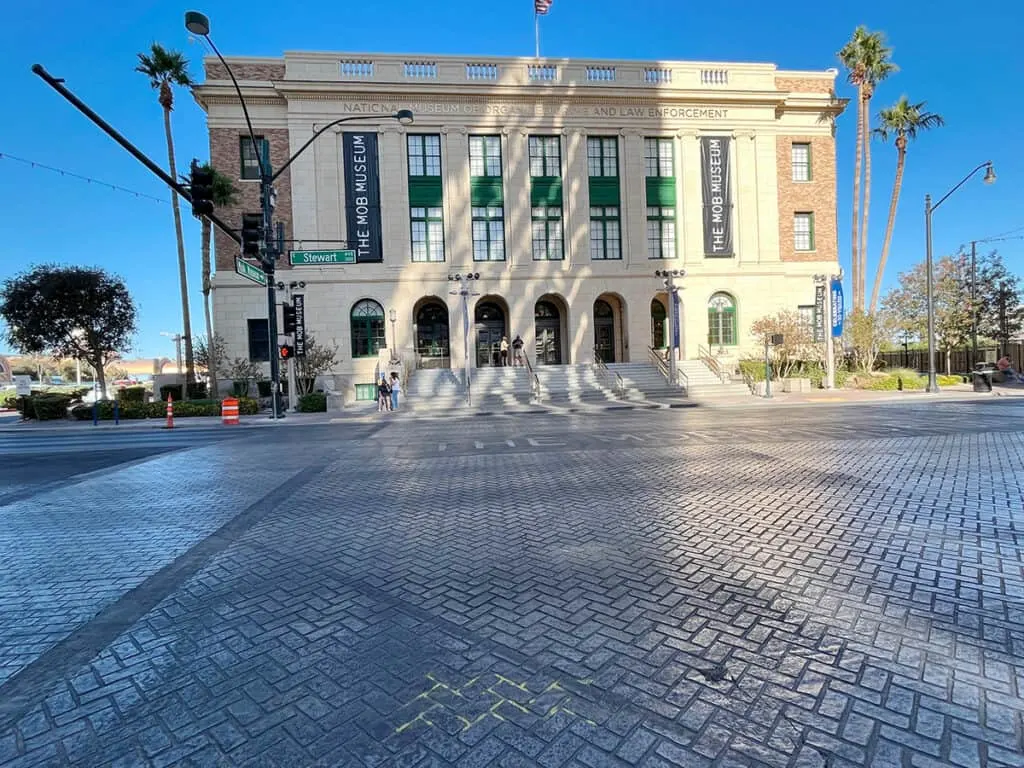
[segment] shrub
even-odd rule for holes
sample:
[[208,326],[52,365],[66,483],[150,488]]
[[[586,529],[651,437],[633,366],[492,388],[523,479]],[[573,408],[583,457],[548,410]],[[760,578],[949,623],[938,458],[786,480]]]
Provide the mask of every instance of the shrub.
[[146,388],[143,386],[131,386],[121,389],[118,393],[118,399],[122,403],[141,403],[146,401]]
[[259,411],[259,404],[256,399],[243,397],[244,398],[239,398],[239,411],[240,415],[256,415]]
[[755,382],[765,381],[765,366],[763,360],[749,359],[739,360],[739,368],[745,380]]
[[306,413],[315,412],[325,412],[327,409],[327,402],[325,393],[318,392],[299,396],[298,401],[298,411]]
[[173,396],[174,401],[180,401],[184,399],[182,395],[183,389],[181,384],[174,384],[172,385],[164,385],[160,387],[160,398],[163,402],[167,400],[169,394]]
[[898,377],[886,375],[887,376],[877,376],[864,379],[864,384],[861,388],[874,391],[894,391],[898,390],[900,381]]
[[208,388],[206,382],[190,382],[187,387],[188,400],[203,400],[208,398]]
[[964,383],[965,377],[954,375],[939,375],[937,378],[939,386],[952,386]]
[[33,416],[25,416],[29,418],[35,418],[41,421],[46,420],[66,419],[71,400],[70,396],[62,394],[55,394],[45,393],[34,395],[30,398],[33,412]]

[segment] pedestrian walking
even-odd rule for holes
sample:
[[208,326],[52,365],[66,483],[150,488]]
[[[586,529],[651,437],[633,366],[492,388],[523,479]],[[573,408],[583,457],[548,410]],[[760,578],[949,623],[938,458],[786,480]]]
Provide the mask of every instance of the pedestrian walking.
[[524,343],[519,334],[517,334],[512,343],[514,362],[514,366],[519,367],[523,367],[523,358],[522,356]]
[[398,410],[399,404],[399,395],[401,391],[401,384],[399,376],[397,372],[391,372],[390,391],[390,402],[391,410]]
[[501,366],[508,366],[509,344],[507,337],[503,336],[500,343],[500,361]]
[[388,382],[385,374],[381,374],[380,381],[378,385],[378,412],[391,411],[391,388]]

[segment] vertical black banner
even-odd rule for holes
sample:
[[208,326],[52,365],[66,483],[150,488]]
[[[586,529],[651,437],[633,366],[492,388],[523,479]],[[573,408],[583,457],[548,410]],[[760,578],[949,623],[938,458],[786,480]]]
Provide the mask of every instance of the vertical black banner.
[[732,206],[729,162],[731,137],[701,136],[701,143],[704,252],[708,257],[732,257],[734,253],[732,226]]
[[815,292],[815,301],[813,319],[813,341],[816,343],[824,342],[826,338],[825,333],[826,314],[825,299],[825,284],[816,285]]
[[294,343],[295,356],[298,358],[304,358],[306,354],[306,340],[304,316],[304,294],[297,294],[292,297],[292,302],[295,313],[295,320]]
[[343,161],[345,181],[347,233],[348,247],[356,250],[356,262],[383,262],[377,133],[344,132],[343,137]]

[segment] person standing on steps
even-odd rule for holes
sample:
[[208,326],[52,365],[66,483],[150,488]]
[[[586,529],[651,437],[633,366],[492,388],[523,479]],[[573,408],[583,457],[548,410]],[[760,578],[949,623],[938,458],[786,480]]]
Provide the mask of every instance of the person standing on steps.
[[394,411],[399,409],[399,395],[401,391],[401,384],[399,376],[397,372],[391,372],[390,391],[390,410]]
[[500,366],[508,366],[509,343],[506,336],[503,336],[500,343]]
[[524,343],[519,334],[517,334],[512,343],[514,362],[514,367],[521,367],[524,365],[522,356]]

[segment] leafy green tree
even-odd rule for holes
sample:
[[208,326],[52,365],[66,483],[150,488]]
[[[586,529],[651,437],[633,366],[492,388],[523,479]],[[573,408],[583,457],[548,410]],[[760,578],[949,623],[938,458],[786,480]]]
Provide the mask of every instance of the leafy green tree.
[[1010,272],[1006,266],[1002,257],[997,251],[994,251],[982,258],[977,279],[978,328],[980,334],[994,339],[999,347],[999,356],[1003,355],[1011,340],[1018,337],[1024,330],[1024,303],[1022,299],[1020,277]]
[[14,347],[26,354],[47,354],[51,357],[81,359],[96,371],[102,394],[106,397],[105,367],[128,348],[136,327],[136,307],[123,281],[98,268],[52,265],[41,265],[6,280],[0,292],[0,314],[7,326],[7,338]]
[[821,361],[824,344],[815,344],[813,337],[813,328],[800,313],[792,310],[784,310],[772,315],[763,317],[755,321],[751,327],[751,332],[763,344],[772,335],[781,334],[784,340],[783,344],[772,347],[772,353],[774,357],[779,378],[788,378],[795,368],[805,361]]
[[[149,53],[137,53],[139,63],[135,70],[148,78],[152,87],[158,91],[158,101],[163,111],[164,125],[169,165],[169,173],[172,178],[177,178],[174,146],[170,119],[174,104],[173,85],[189,88],[195,85],[188,72],[188,61],[181,52],[166,49],[158,43],[153,43]],[[194,381],[194,361],[184,244],[178,195],[172,191],[171,198],[177,244],[179,276],[183,318],[183,331],[187,382]]]

